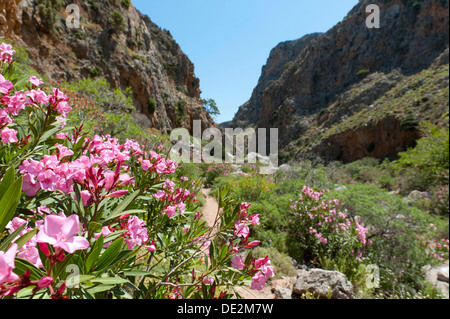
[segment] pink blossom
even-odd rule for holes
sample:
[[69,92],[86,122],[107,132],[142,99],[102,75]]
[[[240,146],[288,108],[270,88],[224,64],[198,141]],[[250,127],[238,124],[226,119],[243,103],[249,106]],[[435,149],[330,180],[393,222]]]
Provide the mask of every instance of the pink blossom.
[[0,46],[0,60],[5,62],[9,62],[11,61],[13,56],[16,51],[12,49],[12,46],[8,44],[4,43],[1,43]]
[[263,290],[265,284],[267,280],[263,273],[259,271],[259,272],[256,273],[254,277],[252,277],[251,288],[253,290],[259,290],[259,291]]
[[58,159],[60,160],[64,158],[65,157],[74,155],[74,152],[66,147],[62,145],[58,144],[56,144],[57,150],[58,148],[59,154]]
[[53,246],[53,247],[62,249],[69,253],[72,253],[77,250],[83,250],[89,248],[89,242],[84,237],[76,236],[79,230],[79,219],[77,215],[72,215],[67,218],[62,216],[50,215],[45,217],[44,224],[37,235],[37,243],[47,243]]
[[152,195],[157,199],[165,200],[164,199],[167,194],[163,191],[162,190],[158,191],[156,194]]
[[92,204],[93,202],[93,198],[92,194],[88,193],[90,192],[86,190],[84,190],[80,192],[81,199],[82,199],[83,206],[86,207]]
[[247,225],[246,227],[244,223],[235,222],[234,233],[237,237],[239,237],[248,238],[249,234],[249,228]]
[[127,228],[129,231],[125,235],[130,236],[124,240],[127,244],[128,249],[133,249],[136,244],[140,246],[141,246],[146,242],[148,241],[148,237],[147,230],[145,227],[145,222],[137,217],[138,216],[131,216],[128,220],[127,224]]
[[18,112],[25,109],[26,96],[24,95],[22,91],[18,92],[16,92],[15,95],[11,96],[7,96],[3,97],[3,101],[6,103],[7,107],[6,111],[10,114],[16,116],[20,113]]
[[10,247],[7,252],[1,251],[0,252],[0,284],[6,283],[10,283],[15,282],[18,278],[18,276],[12,271],[15,267],[15,263],[14,262],[17,250],[17,244],[13,243]]
[[8,81],[0,74],[0,93],[7,94],[13,89],[13,85],[12,82]]
[[231,259],[231,266],[236,269],[241,270],[245,269],[244,268],[244,262],[243,258],[242,258],[238,255],[235,256],[235,257]]
[[175,215],[176,211],[176,207],[174,206],[168,206],[165,211],[165,212],[170,219],[173,215]]
[[37,87],[38,86],[44,83],[42,80],[43,79],[40,79],[35,76],[31,76],[28,80],[35,86]]
[[250,222],[251,222],[253,226],[259,225],[260,223],[259,214],[255,214],[257,215],[252,215],[251,218]]
[[17,135],[17,131],[10,129],[7,127],[1,131],[1,137],[3,144],[15,143],[18,142]]

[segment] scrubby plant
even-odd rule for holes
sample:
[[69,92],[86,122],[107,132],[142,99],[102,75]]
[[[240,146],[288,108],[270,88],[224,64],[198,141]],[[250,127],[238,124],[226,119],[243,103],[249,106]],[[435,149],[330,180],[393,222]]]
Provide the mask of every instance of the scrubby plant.
[[62,0],[39,0],[36,2],[39,15],[43,24],[47,30],[51,31],[55,31],[55,26],[57,19],[57,15],[62,6],[63,2]]
[[116,9],[117,10],[115,10],[111,12],[108,20],[112,27],[116,32],[121,32],[127,29],[127,23],[124,16],[123,16],[122,12]]

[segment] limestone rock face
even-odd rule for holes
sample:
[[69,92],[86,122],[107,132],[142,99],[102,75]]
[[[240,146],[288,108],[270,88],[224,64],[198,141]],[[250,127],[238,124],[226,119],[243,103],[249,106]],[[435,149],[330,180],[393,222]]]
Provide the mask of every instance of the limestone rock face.
[[[131,86],[136,109],[148,118],[147,125],[165,133],[177,127],[183,127],[191,129],[193,120],[201,120],[204,127],[210,127],[215,125],[213,120],[201,105],[200,98],[200,81],[195,75],[193,64],[172,37],[169,31],[161,29],[146,16],[140,13],[133,5],[125,6],[117,0],[84,1],[76,0],[69,2],[78,5],[80,10],[81,22],[80,28],[69,28],[66,22],[67,15],[65,1],[60,1],[60,5],[51,8],[55,22],[49,23],[49,14],[45,15],[40,9],[40,3],[45,1],[29,0],[1,0],[0,5],[0,37],[25,48],[33,63],[33,67],[41,74],[53,81],[69,81],[89,77],[103,76],[116,88],[126,89]],[[115,13],[122,23],[113,23],[112,17]],[[151,99],[157,104],[154,110],[148,105]]]
[[[330,160],[354,161],[364,156],[387,157],[410,146],[412,141],[421,137],[419,132],[411,128],[405,132],[393,118],[388,117],[381,123],[370,123],[370,119],[361,119],[355,125],[363,126],[360,131],[353,127],[327,134],[329,129],[366,108],[370,110],[381,106],[375,104],[378,99],[400,84],[402,80],[429,68],[436,62],[440,65],[448,65],[449,29],[448,1],[433,0],[415,1],[390,0],[379,2],[381,24],[379,29],[369,29],[366,25],[366,6],[373,2],[366,0],[358,3],[341,22],[325,33],[308,35],[298,40],[282,43],[273,49],[262,71],[261,77],[249,101],[243,104],[228,127],[279,128],[280,148],[295,155],[295,147],[291,143],[301,140],[300,144],[311,153],[316,153]],[[395,129],[396,141],[393,136],[379,135],[382,129]],[[417,88],[405,87],[401,93],[405,94]],[[415,103],[419,104],[429,97],[419,96]],[[337,135],[327,139],[320,145],[321,136]],[[404,108],[414,107],[413,101]],[[328,145],[334,145],[330,151]]]

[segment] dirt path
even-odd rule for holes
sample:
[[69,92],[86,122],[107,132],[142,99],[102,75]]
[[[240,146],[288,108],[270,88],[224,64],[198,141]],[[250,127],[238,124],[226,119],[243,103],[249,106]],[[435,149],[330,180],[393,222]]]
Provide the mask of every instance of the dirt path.
[[205,220],[209,227],[213,227],[217,215],[218,209],[218,204],[215,199],[214,197],[210,196],[210,189],[202,189],[202,194],[206,197],[205,204],[202,211],[203,215],[203,219]]
[[[218,204],[213,196],[210,195],[210,189],[202,189],[202,192],[206,199],[205,204],[202,211],[203,213],[203,218],[210,227],[213,227],[217,215],[218,209]],[[271,286],[268,282],[265,287],[262,291],[251,290],[250,286],[236,287],[236,291],[240,294],[243,299],[274,299],[274,295],[271,291]]]

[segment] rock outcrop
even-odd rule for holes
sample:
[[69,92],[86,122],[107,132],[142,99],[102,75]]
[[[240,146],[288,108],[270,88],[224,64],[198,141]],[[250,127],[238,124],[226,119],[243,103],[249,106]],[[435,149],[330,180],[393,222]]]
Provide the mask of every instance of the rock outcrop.
[[[148,16],[142,14],[128,1],[104,0],[99,1],[63,0],[1,0],[0,5],[0,38],[6,39],[25,49],[33,63],[32,67],[52,81],[70,81],[88,77],[104,76],[114,88],[132,88],[134,103],[139,112],[146,115],[146,125],[166,133],[176,127],[183,127],[191,129],[193,120],[201,120],[203,125],[209,127],[214,125],[214,121],[201,105],[199,81],[194,72],[194,66],[172,37],[169,31],[163,30],[153,23]],[[71,12],[65,12],[68,4],[76,4],[80,10],[80,28],[69,28],[65,20]]]
[[[298,40],[280,44],[271,53],[266,65],[262,70],[261,78],[249,101],[240,108],[229,126],[234,127],[279,128],[280,146],[291,157],[301,157],[299,150],[317,154],[329,160],[353,161],[365,156],[388,157],[411,146],[411,141],[421,137],[421,133],[414,128],[392,131],[398,140],[393,143],[393,136],[385,139],[387,133],[380,135],[381,131],[400,128],[403,114],[398,114],[396,121],[389,117],[379,123],[364,119],[357,124],[364,129],[356,130],[354,126],[329,134],[328,130],[361,110],[371,107],[381,97],[385,95],[403,80],[430,68],[433,64],[448,65],[448,54],[443,54],[448,47],[449,2],[437,0],[411,1],[388,0],[379,2],[381,25],[379,29],[369,29],[366,25],[366,8],[370,1],[360,1],[343,20],[326,33],[308,35]],[[449,102],[442,102],[447,109]],[[392,109],[399,107],[392,104]]]

